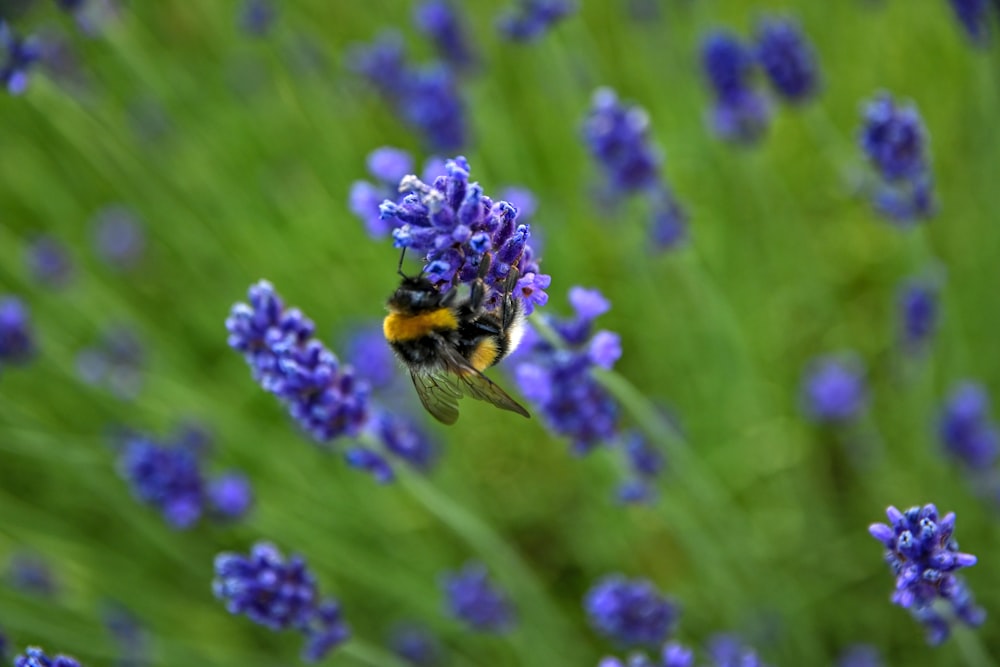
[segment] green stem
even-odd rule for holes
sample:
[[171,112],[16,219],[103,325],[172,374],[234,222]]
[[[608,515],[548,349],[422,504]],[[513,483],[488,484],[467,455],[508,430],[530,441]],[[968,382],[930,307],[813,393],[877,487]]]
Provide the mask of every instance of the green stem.
[[360,662],[366,663],[375,667],[407,667],[408,663],[404,662],[394,654],[378,646],[361,639],[353,638],[341,647],[335,650],[335,654],[339,654],[351,657]]
[[[745,582],[755,580],[752,564],[748,558],[736,558],[737,564],[729,562],[725,555],[733,551],[733,545],[750,545],[749,522],[725,491],[723,482],[706,474],[685,438],[637,388],[616,372],[593,368],[592,375],[623,407],[650,438],[664,448],[677,471],[672,479],[688,498],[675,498],[677,504],[685,503],[684,510],[669,512],[676,529],[674,536],[685,544],[693,562],[711,571],[713,578],[745,605],[749,595]],[[531,317],[532,324],[543,338],[556,345],[562,345],[558,335],[541,316]],[[705,519],[696,518],[695,507],[700,509]],[[738,571],[742,577],[734,575]]]
[[[539,651],[547,651],[552,664],[558,664],[561,657],[574,657],[575,647],[581,646],[582,642],[550,597],[544,585],[516,551],[484,521],[445,495],[420,475],[401,467],[397,471],[397,478],[402,487],[431,513],[449,527],[487,562],[491,564],[498,579],[505,582],[513,598],[518,601],[523,627],[525,618],[538,615],[551,623],[549,630],[556,627],[557,633],[542,644],[528,645],[523,641],[516,642],[523,664],[540,659]],[[528,631],[534,632],[539,629],[531,626]]]
[[961,626],[956,626],[952,635],[965,664],[969,667],[996,667],[997,663],[990,655],[984,646],[978,631]]

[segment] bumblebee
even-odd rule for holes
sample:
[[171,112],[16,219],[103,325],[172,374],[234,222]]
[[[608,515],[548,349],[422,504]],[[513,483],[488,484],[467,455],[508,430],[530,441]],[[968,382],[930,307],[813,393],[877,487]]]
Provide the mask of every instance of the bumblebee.
[[499,408],[529,417],[527,410],[482,373],[516,349],[523,333],[524,320],[522,304],[511,295],[518,278],[517,268],[512,268],[505,281],[499,313],[484,310],[487,288],[484,281],[490,266],[490,254],[485,254],[480,264],[477,278],[472,284],[468,298],[459,301],[456,287],[442,294],[427,278],[405,276],[400,267],[401,284],[387,301],[388,314],[383,323],[384,335],[396,355],[409,370],[416,391],[425,409],[440,422],[452,425],[458,418],[458,399],[464,395],[488,402]]

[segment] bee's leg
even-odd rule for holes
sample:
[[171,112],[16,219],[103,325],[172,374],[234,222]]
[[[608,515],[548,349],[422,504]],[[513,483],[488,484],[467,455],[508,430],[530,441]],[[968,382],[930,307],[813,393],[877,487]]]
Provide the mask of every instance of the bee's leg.
[[505,280],[502,300],[501,313],[501,320],[503,328],[506,329],[510,327],[518,313],[518,308],[514,301],[513,294],[520,276],[517,266],[512,266]]
[[482,310],[487,291],[485,280],[490,268],[492,259],[490,253],[485,253],[480,261],[478,275],[471,285],[471,290],[467,304],[470,313],[477,313]]
[[397,274],[403,278],[407,278],[407,276],[403,273],[402,268],[403,263],[405,256],[407,248],[404,246],[402,249],[397,268]]

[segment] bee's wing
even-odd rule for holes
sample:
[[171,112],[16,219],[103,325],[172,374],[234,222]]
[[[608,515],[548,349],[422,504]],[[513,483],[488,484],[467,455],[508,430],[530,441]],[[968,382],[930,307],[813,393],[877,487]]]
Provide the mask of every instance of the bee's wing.
[[452,424],[458,419],[458,400],[462,394],[454,379],[444,372],[432,373],[417,373],[411,372],[411,377],[417,393],[425,409],[437,420],[448,425]]
[[519,414],[530,419],[530,415],[525,408],[512,398],[500,387],[480,372],[474,368],[457,351],[449,350],[444,354],[448,370],[454,374],[447,378],[453,381],[458,390],[476,399],[488,402],[499,408]]

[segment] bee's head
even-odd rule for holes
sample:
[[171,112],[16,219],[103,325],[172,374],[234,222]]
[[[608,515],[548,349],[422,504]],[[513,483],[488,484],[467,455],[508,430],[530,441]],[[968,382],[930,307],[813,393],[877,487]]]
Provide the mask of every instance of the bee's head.
[[399,286],[388,300],[387,305],[391,311],[409,313],[437,309],[443,305],[444,296],[438,290],[428,279],[421,276],[415,277],[404,277]]

